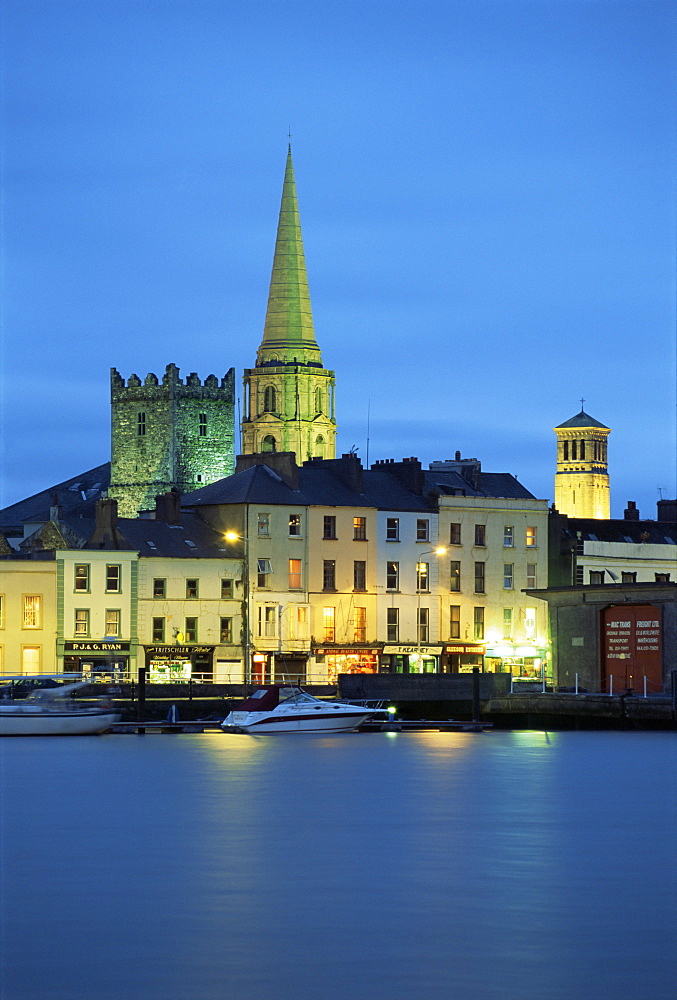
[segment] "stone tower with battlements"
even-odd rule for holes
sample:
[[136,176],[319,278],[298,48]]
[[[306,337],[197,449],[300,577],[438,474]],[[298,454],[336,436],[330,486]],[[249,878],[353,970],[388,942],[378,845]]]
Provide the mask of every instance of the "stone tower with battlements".
[[334,372],[323,368],[320,350],[315,338],[291,152],[289,147],[286,166],[263,340],[259,347],[255,367],[244,371],[244,394],[242,428],[242,451],[244,455],[274,451],[295,453],[299,464],[312,457],[334,459],[336,430],[334,392]]
[[602,519],[610,519],[610,491],[607,461],[607,440],[610,429],[582,410],[578,414],[554,428],[557,438],[557,466],[554,491],[555,505],[558,511],[571,517]]
[[187,493],[231,474],[234,470],[234,370],[230,369],[221,381],[211,374],[202,382],[194,372],[183,381],[175,364],[169,364],[161,380],[151,373],[142,381],[134,374],[125,382],[116,369],[111,369],[111,478],[109,496],[118,500],[120,516],[135,517],[140,510],[154,508],[156,496],[174,489],[181,493]]

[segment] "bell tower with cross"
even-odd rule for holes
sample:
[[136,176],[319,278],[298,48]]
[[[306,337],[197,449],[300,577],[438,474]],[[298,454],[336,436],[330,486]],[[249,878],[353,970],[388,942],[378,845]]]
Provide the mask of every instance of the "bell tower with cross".
[[610,519],[610,492],[607,459],[607,438],[611,430],[583,410],[585,400],[581,398],[581,412],[554,428],[557,438],[557,466],[554,491],[555,505],[558,511],[571,517]]

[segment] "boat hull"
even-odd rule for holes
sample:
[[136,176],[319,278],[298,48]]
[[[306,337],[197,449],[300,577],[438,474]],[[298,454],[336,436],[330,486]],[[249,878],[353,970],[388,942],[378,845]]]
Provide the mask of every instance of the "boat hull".
[[261,713],[263,717],[256,718],[257,713],[231,712],[222,725],[224,732],[249,733],[314,733],[352,731],[358,727],[374,713],[361,711],[353,713],[343,712],[318,716],[310,713],[298,714],[288,713],[278,715]]
[[110,729],[120,718],[120,714],[112,711],[102,712],[98,711],[70,712],[34,712],[21,709],[13,710],[0,710],[0,736],[33,736],[88,735],[100,734]]

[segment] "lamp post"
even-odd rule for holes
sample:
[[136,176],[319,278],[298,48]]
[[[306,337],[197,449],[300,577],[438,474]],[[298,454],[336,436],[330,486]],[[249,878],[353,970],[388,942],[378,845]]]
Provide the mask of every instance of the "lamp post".
[[[446,554],[447,550],[445,547],[439,546],[434,549],[424,551],[420,553],[416,563],[417,581],[417,614],[416,618],[417,640],[417,660],[420,665],[422,663],[421,650],[421,624],[420,620],[421,600],[421,568],[424,564],[420,561],[420,557],[433,554],[439,556]],[[428,580],[428,593],[429,591],[429,578]]]
[[249,572],[249,539],[232,531],[227,531],[225,535],[225,540],[232,543],[241,541],[244,547],[243,568],[243,586],[244,590],[243,611],[244,655],[243,671],[244,675],[245,698],[247,694],[247,686],[251,681],[251,644],[250,621],[250,595]]

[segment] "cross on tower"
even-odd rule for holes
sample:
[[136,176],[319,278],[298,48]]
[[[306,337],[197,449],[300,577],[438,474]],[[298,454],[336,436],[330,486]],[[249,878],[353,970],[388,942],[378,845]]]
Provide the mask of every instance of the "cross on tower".
[[582,411],[583,411],[585,399],[581,397],[581,405]]

